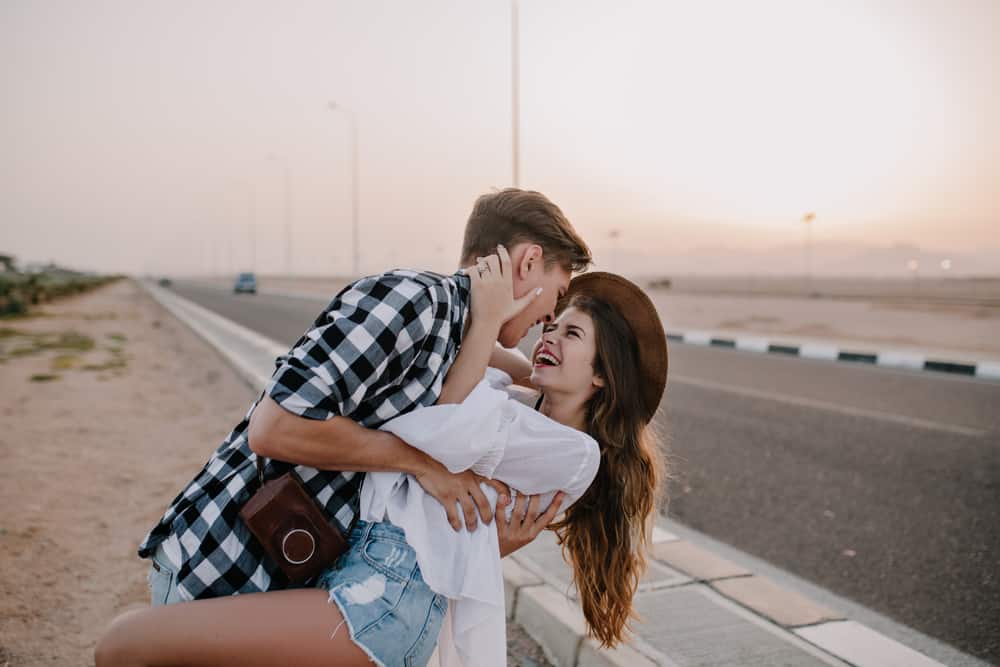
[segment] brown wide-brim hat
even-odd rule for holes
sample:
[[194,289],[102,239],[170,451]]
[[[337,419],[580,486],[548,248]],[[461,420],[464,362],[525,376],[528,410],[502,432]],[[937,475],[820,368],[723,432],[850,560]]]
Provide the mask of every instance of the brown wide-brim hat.
[[562,312],[575,295],[586,295],[608,303],[621,314],[631,329],[637,343],[638,362],[640,377],[642,418],[647,422],[651,421],[657,410],[665,390],[668,368],[667,339],[656,308],[643,290],[630,281],[619,275],[606,272],[588,272],[573,278],[566,294],[558,305],[558,312]]

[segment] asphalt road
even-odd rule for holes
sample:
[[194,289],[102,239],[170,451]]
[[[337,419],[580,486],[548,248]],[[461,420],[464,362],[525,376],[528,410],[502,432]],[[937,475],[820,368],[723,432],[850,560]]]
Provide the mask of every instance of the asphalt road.
[[[666,437],[674,478],[670,485],[670,515],[683,523],[980,658],[1000,663],[1000,384],[964,378],[671,343],[668,389],[657,422]],[[292,344],[309,326],[324,304],[321,300],[262,295],[234,295],[218,289],[185,284],[174,287],[178,293],[279,342]]]

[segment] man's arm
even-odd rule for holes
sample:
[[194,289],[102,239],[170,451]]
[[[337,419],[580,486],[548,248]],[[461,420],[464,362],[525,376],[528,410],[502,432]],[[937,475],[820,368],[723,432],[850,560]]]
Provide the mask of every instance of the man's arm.
[[410,446],[393,434],[364,427],[347,417],[335,416],[327,420],[317,420],[300,417],[285,410],[269,396],[265,395],[252,413],[248,429],[248,442],[252,451],[259,455],[325,470],[348,470],[361,472],[398,471],[413,475],[425,490],[443,504],[453,529],[460,530],[461,523],[457,506],[461,504],[466,526],[471,531],[477,527],[477,510],[484,523],[490,523],[493,517],[489,503],[479,486],[479,477],[470,471],[454,474],[427,454]]

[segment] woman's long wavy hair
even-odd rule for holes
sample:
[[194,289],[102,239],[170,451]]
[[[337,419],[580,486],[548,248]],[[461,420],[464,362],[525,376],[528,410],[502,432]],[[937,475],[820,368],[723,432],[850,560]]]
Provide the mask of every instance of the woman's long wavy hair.
[[602,646],[613,646],[625,640],[630,619],[636,617],[631,603],[645,568],[651,518],[662,500],[666,470],[659,436],[640,414],[639,360],[637,343],[627,323],[613,306],[593,297],[578,295],[568,304],[588,314],[594,323],[596,344],[594,371],[605,381],[588,403],[587,432],[600,444],[601,458],[598,475],[583,496],[567,510],[563,518],[551,526],[573,566],[574,580],[590,635],[600,641]]

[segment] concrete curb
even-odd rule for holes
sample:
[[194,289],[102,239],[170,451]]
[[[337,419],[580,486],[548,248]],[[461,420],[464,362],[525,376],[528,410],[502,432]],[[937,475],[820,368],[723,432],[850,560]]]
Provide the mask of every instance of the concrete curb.
[[956,374],[989,380],[1000,381],[1000,361],[991,360],[975,361],[951,361],[939,358],[932,353],[891,350],[864,350],[841,347],[821,342],[792,343],[754,336],[731,338],[704,331],[668,331],[667,336],[669,341],[705,346],[728,348],[820,360],[868,364],[885,367]]
[[[636,598],[689,589],[711,603],[730,607],[758,628],[764,628],[773,640],[792,646],[809,659],[827,664],[866,667],[892,667],[903,665],[918,667],[938,667],[942,664],[893,640],[727,560],[680,538],[658,525],[653,532],[650,568],[667,574],[663,584],[643,580]],[[657,619],[650,617],[636,627],[632,641],[613,650],[603,649],[587,636],[583,614],[572,595],[548,572],[540,572],[530,557],[519,552],[502,562],[508,618],[517,621],[544,649],[549,660],[561,667],[606,667],[670,665],[679,664],[654,646],[646,626]],[[162,288],[140,281],[140,285],[164,308],[213,346],[251,387],[259,389],[266,383],[274,358],[287,351],[285,347]],[[711,636],[700,650],[708,660],[696,664],[770,664],[752,661],[717,660],[710,652],[718,638]]]

